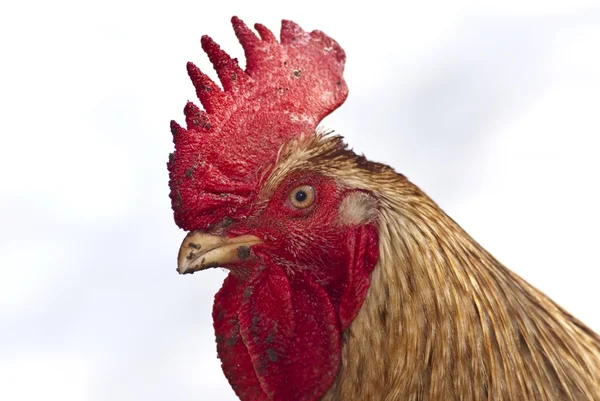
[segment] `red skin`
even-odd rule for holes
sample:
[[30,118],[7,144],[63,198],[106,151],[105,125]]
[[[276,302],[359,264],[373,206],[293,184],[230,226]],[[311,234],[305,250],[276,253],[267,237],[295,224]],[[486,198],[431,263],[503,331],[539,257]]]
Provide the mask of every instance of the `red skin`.
[[[256,210],[244,221],[233,224],[225,230],[228,236],[251,234],[265,240],[264,244],[254,246],[249,260],[236,264],[215,299],[213,314],[218,353],[225,373],[233,388],[242,401],[274,400],[301,401],[313,401],[319,399],[333,383],[339,368],[341,353],[341,333],[352,321],[361,307],[369,285],[369,276],[377,261],[377,231],[372,224],[357,226],[340,226],[338,212],[341,200],[348,195],[348,191],[340,191],[333,180],[314,175],[290,178],[284,182],[262,210]],[[295,209],[288,200],[289,192],[300,185],[310,185],[315,189],[316,197],[313,205],[305,209]]]
[[[279,42],[265,26],[255,25],[258,36],[235,16],[231,21],[248,61],[245,71],[209,37],[202,37],[202,45],[220,78],[222,89],[192,64],[188,64],[188,72],[204,110],[189,102],[184,109],[186,128],[171,122],[175,151],[169,158],[170,193],[175,222],[184,230],[208,230],[230,236],[250,234],[260,237],[265,242],[252,248],[253,257],[230,267],[231,272],[215,299],[213,314],[218,353],[226,376],[242,401],[274,400],[313,401],[321,397],[335,380],[341,357],[341,335],[359,311],[369,285],[369,276],[377,261],[377,231],[372,224],[361,226],[340,226],[338,213],[340,202],[349,193],[336,187],[335,181],[314,175],[288,179],[259,211],[256,203],[262,182],[275,162],[281,145],[289,139],[313,132],[322,119],[342,104],[349,92],[342,75],[345,62],[345,53],[338,43],[320,31],[306,32],[292,21],[283,21]],[[315,203],[307,209],[295,210],[288,200],[289,191],[302,183],[312,185],[316,191]]]

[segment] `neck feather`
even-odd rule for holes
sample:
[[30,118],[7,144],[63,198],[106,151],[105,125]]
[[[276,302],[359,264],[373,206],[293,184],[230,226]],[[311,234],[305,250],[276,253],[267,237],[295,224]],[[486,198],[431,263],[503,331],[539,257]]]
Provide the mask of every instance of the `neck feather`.
[[372,275],[370,288],[361,311],[344,335],[342,364],[337,380],[322,400],[329,401],[358,399],[369,400],[590,400],[600,401],[600,338],[543,294],[503,266],[470,237],[429,198],[408,181],[404,181],[404,193],[400,197],[396,185],[379,193],[381,204],[379,212],[380,260]]

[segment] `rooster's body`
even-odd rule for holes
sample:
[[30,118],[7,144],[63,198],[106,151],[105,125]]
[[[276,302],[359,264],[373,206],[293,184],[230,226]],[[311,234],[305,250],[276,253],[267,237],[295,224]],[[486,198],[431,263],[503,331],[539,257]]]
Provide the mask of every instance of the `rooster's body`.
[[318,121],[344,101],[348,91],[341,77],[345,56],[338,44],[321,32],[304,33],[297,25],[285,20],[280,45],[262,25],[256,25],[260,40],[236,17],[233,24],[249,60],[244,72],[214,42],[203,37],[203,45],[220,76],[224,92],[192,64],[187,68],[207,113],[190,104],[186,108],[187,130],[173,123],[176,151],[169,163],[173,206],[177,223],[190,232],[181,246],[178,269],[182,274],[221,265],[231,270],[216,298],[213,313],[218,352],[225,374],[241,401],[339,401],[362,400],[385,401],[476,401],[481,400],[600,401],[600,337],[498,262],[413,184],[388,166],[368,161],[347,148],[340,137],[314,132]]

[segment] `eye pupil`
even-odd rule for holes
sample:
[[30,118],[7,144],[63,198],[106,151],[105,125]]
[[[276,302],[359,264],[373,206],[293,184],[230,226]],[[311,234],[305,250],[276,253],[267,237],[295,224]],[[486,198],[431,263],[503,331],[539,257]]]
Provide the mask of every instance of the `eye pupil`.
[[301,191],[296,192],[295,197],[296,201],[299,202],[304,202],[307,198],[307,193],[303,190],[299,190]]
[[288,198],[290,207],[294,209],[305,209],[309,207],[314,204],[315,198],[315,191],[313,187],[309,185],[302,185],[295,188],[289,192],[289,196]]

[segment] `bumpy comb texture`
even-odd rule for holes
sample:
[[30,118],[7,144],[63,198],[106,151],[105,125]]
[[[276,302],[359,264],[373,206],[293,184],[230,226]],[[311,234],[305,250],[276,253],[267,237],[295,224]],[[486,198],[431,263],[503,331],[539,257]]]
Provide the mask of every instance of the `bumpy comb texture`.
[[187,130],[172,120],[171,129],[174,138],[175,152],[169,156],[170,193],[176,224],[186,230],[206,229],[225,220],[243,218],[247,212],[250,201],[257,191],[261,177],[275,161],[278,150],[285,140],[301,134],[312,134],[322,119],[342,104],[347,96],[348,90],[342,76],[346,54],[335,41],[320,31],[305,32],[297,24],[286,20],[282,21],[280,43],[264,25],[254,25],[259,37],[237,17],[233,17],[232,22],[235,33],[243,47],[247,62],[245,71],[207,35],[202,37],[201,44],[218,74],[223,90],[192,63],[188,63],[187,70],[204,110],[189,102],[184,108]]

